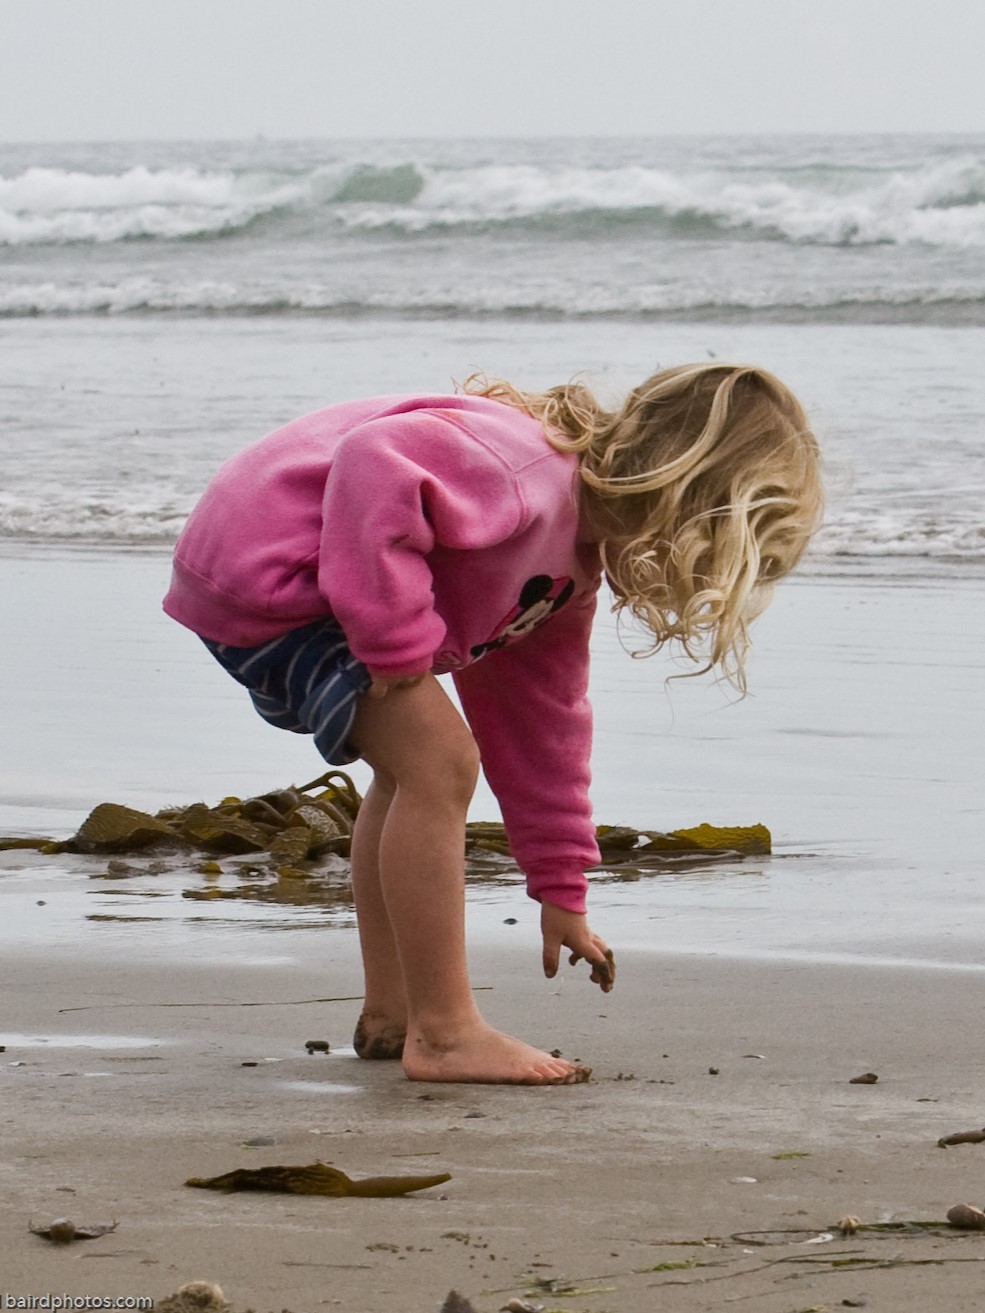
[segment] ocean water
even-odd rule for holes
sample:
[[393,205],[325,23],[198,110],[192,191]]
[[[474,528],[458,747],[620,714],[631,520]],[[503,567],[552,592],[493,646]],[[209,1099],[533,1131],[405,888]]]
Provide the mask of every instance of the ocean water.
[[[611,626],[600,621],[594,656],[598,819],[666,829],[702,821],[770,824],[779,854],[771,862],[690,872],[638,885],[599,884],[595,902],[624,942],[703,951],[981,964],[979,862],[982,587],[985,555],[985,137],[878,137],[589,141],[134,143],[0,146],[0,568],[6,631],[0,698],[0,830],[66,834],[104,797],[146,808],[278,786],[319,773],[311,749],[262,725],[187,636],[159,615],[170,546],[212,471],[232,451],[307,409],[374,392],[444,390],[476,368],[535,389],[580,375],[610,401],[659,365],[712,358],[749,360],[777,371],[805,400],[828,460],[829,514],[803,572],[762,620],[751,672],[754,696],[737,707],[714,685],[664,684],[673,664],[629,662]],[[173,916],[180,938],[201,933],[175,885]],[[67,871],[61,886],[84,905],[87,875]],[[22,895],[29,937],[38,915],[28,870]],[[489,903],[486,932],[501,922],[499,894]],[[481,792],[474,815],[491,815],[494,804]]]
[[831,510],[816,556],[979,561],[985,558],[985,370],[985,137],[879,137],[555,141],[116,143],[0,147],[0,540],[167,547],[212,469],[230,451],[298,413],[360,392],[443,389],[478,366],[535,387],[582,373],[610,399],[659,364],[712,356],[752,359],[775,369],[804,394],[831,460]]

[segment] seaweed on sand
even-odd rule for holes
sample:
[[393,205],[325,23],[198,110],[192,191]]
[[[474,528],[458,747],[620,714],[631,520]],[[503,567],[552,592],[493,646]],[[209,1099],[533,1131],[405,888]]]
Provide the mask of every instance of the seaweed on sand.
[[[198,802],[186,806],[165,808],[152,815],[111,801],[97,804],[74,835],[66,840],[24,837],[0,837],[0,851],[31,848],[43,853],[128,853],[161,846],[188,847],[210,855],[265,853],[280,872],[289,873],[301,863],[333,854],[348,859],[353,828],[362,799],[347,774],[333,770],[302,786],[279,789],[251,798],[226,797],[213,806]],[[602,859],[599,867],[632,879],[632,873],[668,868],[687,856],[701,860],[770,854],[771,835],[764,825],[722,827],[703,824],[696,827],[663,832],[602,824],[596,831]],[[476,875],[502,869],[511,862],[510,846],[502,823],[470,822],[466,829],[467,865]]]
[[320,1162],[306,1166],[271,1166],[254,1169],[237,1169],[213,1178],[191,1177],[184,1183],[188,1186],[224,1191],[255,1191],[336,1197],[357,1197],[372,1198],[395,1197],[440,1185],[452,1179],[449,1173],[420,1176],[370,1177],[355,1181],[340,1170]]

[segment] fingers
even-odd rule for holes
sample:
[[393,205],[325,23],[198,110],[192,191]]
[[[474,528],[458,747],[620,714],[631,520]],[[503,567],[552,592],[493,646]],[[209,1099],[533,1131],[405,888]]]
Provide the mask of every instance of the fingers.
[[572,951],[569,961],[572,966],[585,959],[591,966],[590,980],[599,985],[603,993],[611,992],[615,982],[616,966],[613,951],[597,939],[591,950],[582,952]]
[[379,700],[386,696],[391,689],[400,689],[416,687],[425,677],[425,673],[393,679],[374,677],[367,691],[370,697]]
[[616,964],[612,950],[606,948],[604,960],[600,963],[594,963],[590,979],[599,985],[603,993],[611,992],[614,986],[616,973]]
[[549,978],[556,976],[562,946],[570,951],[569,961],[573,966],[583,960],[589,963],[591,981],[599,986],[603,993],[609,993],[613,987],[615,976],[614,955],[602,939],[592,932],[583,913],[575,913],[545,900],[542,906],[543,962],[545,975]]
[[553,979],[557,973],[562,944],[561,939],[545,934],[543,940],[543,968],[545,976],[549,979]]

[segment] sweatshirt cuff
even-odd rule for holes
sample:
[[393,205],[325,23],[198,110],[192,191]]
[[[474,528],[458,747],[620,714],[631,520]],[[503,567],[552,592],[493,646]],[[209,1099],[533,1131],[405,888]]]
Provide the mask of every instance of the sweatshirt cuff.
[[564,869],[553,863],[538,863],[526,871],[528,896],[540,902],[548,901],[572,912],[582,915],[586,914],[588,881],[581,867]]

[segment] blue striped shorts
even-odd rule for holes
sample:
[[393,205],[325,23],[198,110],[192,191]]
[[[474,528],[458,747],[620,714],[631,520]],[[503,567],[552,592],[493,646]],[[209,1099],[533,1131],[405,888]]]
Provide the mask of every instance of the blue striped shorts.
[[322,757],[332,765],[345,765],[357,759],[360,752],[349,742],[358,697],[368,689],[372,680],[365,665],[352,655],[341,627],[330,618],[301,627],[255,647],[238,647],[203,639],[206,646],[230,675],[247,688],[257,713],[271,725],[296,733],[311,734]]

